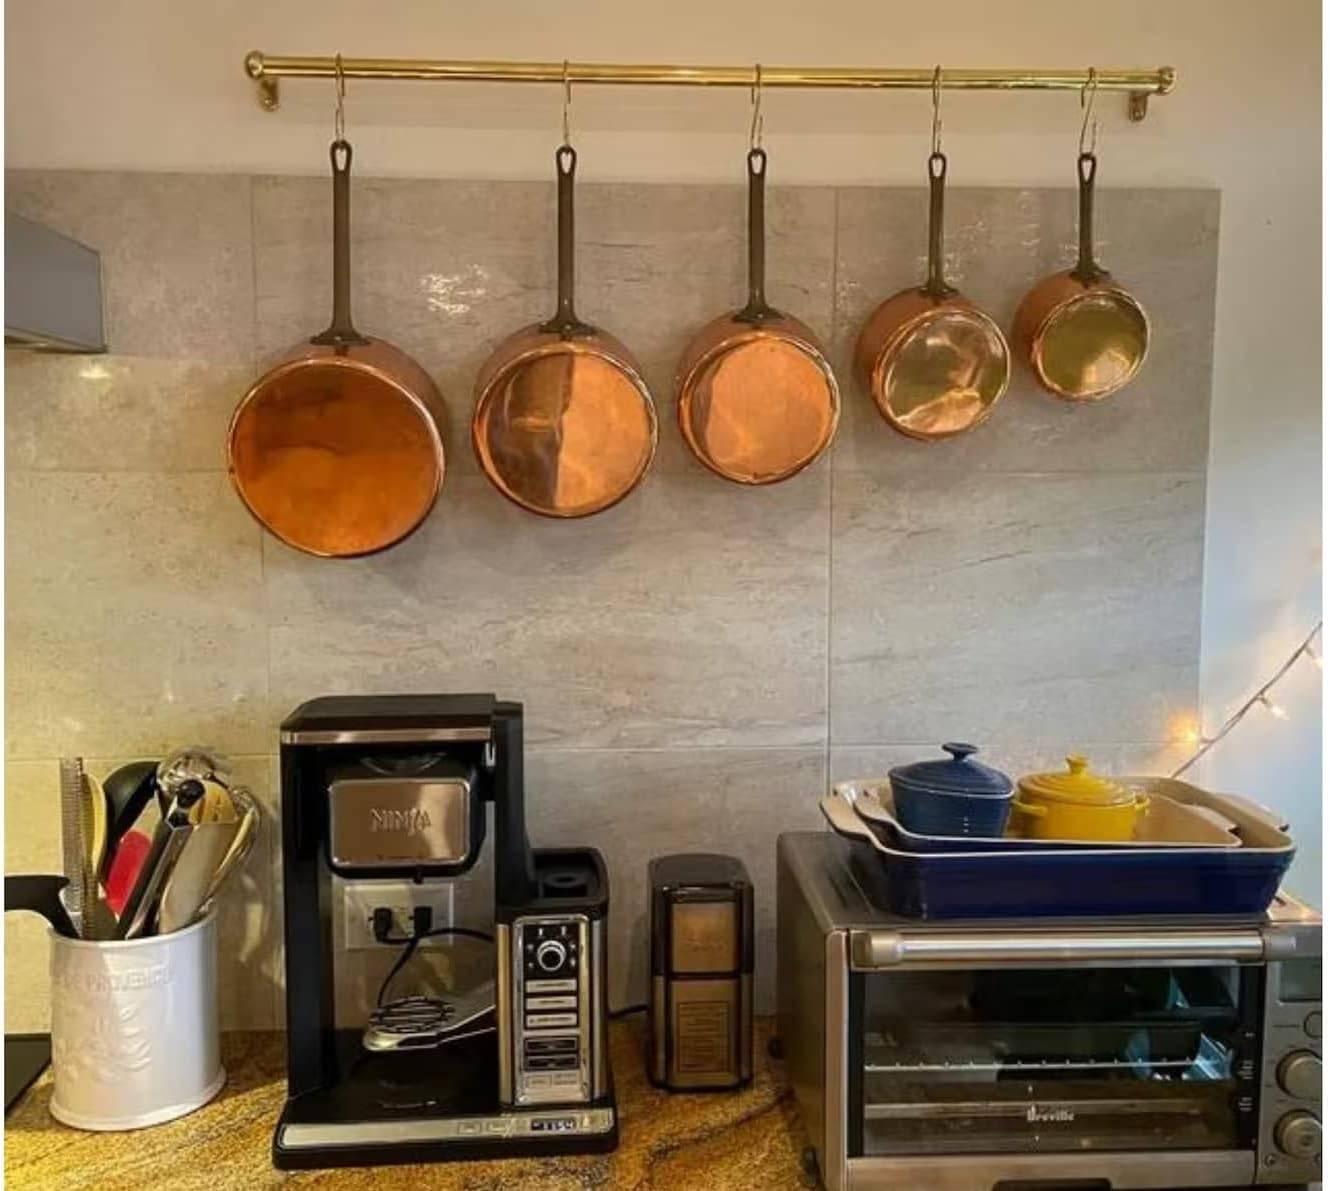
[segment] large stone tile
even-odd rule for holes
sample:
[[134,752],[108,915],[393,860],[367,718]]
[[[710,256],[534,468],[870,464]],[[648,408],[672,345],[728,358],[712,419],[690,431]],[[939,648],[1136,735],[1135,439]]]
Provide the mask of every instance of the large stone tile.
[[[1139,298],[1151,319],[1153,340],[1145,365],[1131,387],[1100,403],[1079,406],[1050,397],[1035,385],[1026,362],[1014,357],[1011,387],[987,423],[972,432],[944,442],[920,443],[899,434],[882,419],[853,372],[851,354],[863,323],[877,304],[896,291],[919,283],[925,274],[927,201],[924,189],[844,188],[838,192],[836,330],[834,356],[847,401],[835,452],[837,469],[868,469],[907,478],[938,471],[1179,471],[1204,469],[1207,454],[1219,209],[1219,192],[1208,190],[1102,190],[1097,197],[1096,224],[1100,262]],[[1070,189],[956,189],[947,194],[947,278],[1008,331],[1020,300],[1038,279],[1075,262],[1076,194]]]
[[1054,748],[1168,737],[1181,713],[1194,713],[1196,706],[1204,479],[1189,475],[964,476],[944,471],[899,485],[890,478],[849,471],[835,476],[832,549],[831,738],[834,744],[901,743],[932,744],[944,740],[1025,740]]
[[165,473],[224,469],[227,427],[233,410],[253,378],[248,364],[231,366],[190,359],[167,359],[122,355],[94,357],[8,352],[4,363],[6,464],[10,469]]
[[107,342],[113,353],[230,362],[252,362],[254,305],[250,178],[245,175],[62,171],[8,171],[6,177],[6,207],[94,247],[101,253]]
[[450,499],[413,538],[383,556],[333,565],[264,543],[271,649],[272,723],[305,698],[326,693],[480,689],[525,701],[530,744],[593,747],[814,744],[825,740],[827,587],[827,471],[761,491],[737,492],[677,475],[654,477],[625,503],[586,521],[563,523],[536,518],[507,503],[479,477],[455,482]]
[[680,851],[718,851],[742,858],[754,883],[756,914],[756,1011],[769,1012],[774,1008],[775,842],[780,831],[818,828],[821,822],[816,803],[825,782],[825,758],[821,749],[667,750],[536,752],[528,760],[528,827],[534,844],[544,846],[590,845],[601,849],[610,871],[610,1004],[615,1007],[647,1000],[649,980],[649,890],[646,865],[652,857]]
[[223,473],[175,475],[11,472],[7,478],[6,635],[7,756],[38,759],[76,751],[91,755],[122,755],[132,750],[154,754],[183,740],[202,740],[234,753],[259,753],[272,746],[261,717],[267,691],[267,659],[262,617],[260,533],[234,496]]
[[[271,818],[265,821],[249,860],[233,877],[218,899],[219,929],[219,1019],[223,1029],[269,1029],[277,1027],[277,995],[272,957],[278,953],[282,915],[270,876],[276,842]],[[58,873],[62,871],[58,761],[9,762],[5,767],[5,868],[7,873]],[[50,1023],[49,946],[45,924],[35,916],[24,914],[7,917],[5,934],[6,954],[6,1031],[46,1031]],[[269,762],[265,757],[233,757],[235,782],[247,785],[264,801],[268,800]],[[131,758],[87,758],[88,770],[100,779]]]
[[[460,475],[476,470],[469,440],[474,380],[483,361],[508,334],[551,315],[555,300],[554,184],[546,183],[365,179],[356,181],[352,206],[354,308],[361,331],[386,337],[417,358],[434,376],[447,409],[446,445],[450,466]],[[592,184],[578,189],[577,306],[580,314],[625,341],[636,355],[653,390],[662,432],[657,468],[680,465],[684,452],[674,419],[674,365],[693,332],[707,321],[743,304],[746,296],[744,199],[741,187]],[[329,309],[331,216],[327,182],[321,178],[256,178],[255,231],[258,257],[257,320],[259,352],[266,360],[326,325]],[[834,194],[829,188],[774,188],[769,198],[770,298],[828,336],[831,327]]]

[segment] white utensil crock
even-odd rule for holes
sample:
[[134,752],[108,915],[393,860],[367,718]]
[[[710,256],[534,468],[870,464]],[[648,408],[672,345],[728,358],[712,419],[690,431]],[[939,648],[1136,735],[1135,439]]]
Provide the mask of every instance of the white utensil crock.
[[166,935],[114,942],[87,941],[51,934],[52,1056],[54,1088],[49,1110],[57,1120],[80,1129],[106,1131],[141,1128],[185,1115],[214,1098],[226,1080],[220,1059],[217,1002],[217,926],[212,912],[199,923]]

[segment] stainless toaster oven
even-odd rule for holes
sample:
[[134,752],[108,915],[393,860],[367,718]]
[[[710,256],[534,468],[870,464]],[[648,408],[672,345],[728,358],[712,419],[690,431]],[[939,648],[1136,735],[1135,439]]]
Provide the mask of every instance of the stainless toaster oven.
[[976,1191],[1010,1187],[1153,1188],[1301,1185],[1321,1178],[1321,921],[1318,913],[1283,895],[1258,919],[1041,920],[939,923],[896,917],[875,908],[856,877],[853,846],[830,833],[785,833],[778,842],[778,1041],[824,1187]]

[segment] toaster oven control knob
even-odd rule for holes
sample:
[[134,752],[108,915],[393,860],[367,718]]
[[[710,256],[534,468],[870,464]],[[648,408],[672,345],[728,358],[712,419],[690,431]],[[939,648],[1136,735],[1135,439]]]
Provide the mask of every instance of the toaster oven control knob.
[[1305,1111],[1295,1111],[1284,1116],[1278,1121],[1275,1131],[1275,1141],[1280,1150],[1291,1157],[1306,1159],[1314,1158],[1321,1150],[1321,1123],[1314,1115]]
[[1322,1061],[1317,1055],[1309,1051],[1296,1051],[1283,1058],[1277,1069],[1278,1085],[1289,1095],[1298,1099],[1319,1099],[1321,1089]]
[[564,943],[557,940],[546,940],[539,945],[535,955],[536,963],[543,971],[551,973],[559,971],[564,965],[567,958],[567,951]]

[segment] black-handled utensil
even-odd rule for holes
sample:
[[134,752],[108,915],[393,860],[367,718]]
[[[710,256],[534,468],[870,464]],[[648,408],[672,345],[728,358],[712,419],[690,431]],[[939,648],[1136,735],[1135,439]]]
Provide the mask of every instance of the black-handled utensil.
[[107,847],[99,878],[104,882],[109,872],[112,857],[119,842],[133,827],[155,792],[155,778],[158,762],[153,760],[138,760],[120,766],[105,778],[103,786],[108,805]]
[[68,879],[62,876],[42,874],[38,875],[6,875],[4,883],[4,909],[6,913],[12,911],[28,911],[42,915],[57,933],[65,937],[78,938],[78,933],[60,897],[61,891],[69,884]]

